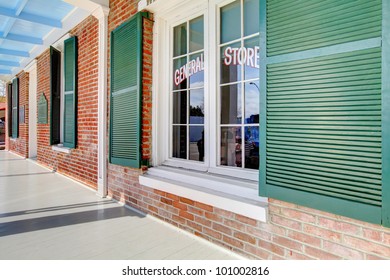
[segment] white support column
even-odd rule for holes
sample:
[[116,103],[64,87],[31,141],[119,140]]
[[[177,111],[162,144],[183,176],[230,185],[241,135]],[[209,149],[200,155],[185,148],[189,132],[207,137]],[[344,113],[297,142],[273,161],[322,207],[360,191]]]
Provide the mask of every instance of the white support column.
[[28,92],[29,100],[29,117],[28,115],[29,123],[29,133],[28,131],[29,138],[28,145],[29,147],[28,152],[29,150],[28,157],[31,158],[37,158],[37,146],[38,148],[37,139],[37,60],[35,59],[23,70],[29,74],[29,94]]
[[98,60],[98,187],[97,196],[106,197],[107,193],[107,116],[107,54],[108,32],[108,20],[109,8],[101,7],[91,14],[99,20],[99,44],[98,51],[99,55]]
[[66,2],[87,11],[99,20],[99,29],[98,33],[99,37],[98,56],[98,185],[97,196],[106,197],[107,193],[107,115],[107,60],[108,24],[109,4],[109,0],[63,0]]

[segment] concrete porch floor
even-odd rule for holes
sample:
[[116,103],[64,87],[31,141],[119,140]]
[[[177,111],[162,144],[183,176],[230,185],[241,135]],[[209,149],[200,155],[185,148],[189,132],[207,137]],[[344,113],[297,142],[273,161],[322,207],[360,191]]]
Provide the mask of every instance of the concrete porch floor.
[[109,199],[101,199],[94,192],[63,176],[52,172],[28,160],[23,159],[6,151],[0,151],[0,259],[16,260],[21,259],[238,259],[238,256],[214,245],[199,239],[147,216],[146,217],[128,209]]

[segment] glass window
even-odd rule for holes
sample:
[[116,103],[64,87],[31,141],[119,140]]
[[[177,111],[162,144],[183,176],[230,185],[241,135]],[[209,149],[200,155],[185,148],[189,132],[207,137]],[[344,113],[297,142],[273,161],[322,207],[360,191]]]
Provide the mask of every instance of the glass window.
[[221,124],[241,124],[242,114],[241,89],[241,85],[239,82],[238,84],[228,85],[221,87],[221,108],[224,108],[221,111]]
[[188,24],[184,23],[174,28],[174,56],[177,56],[182,55],[187,53],[187,25]]
[[192,52],[200,50],[204,48],[204,25],[203,16],[201,16],[197,18],[190,21],[189,26],[190,32],[189,36],[189,40],[190,52]]
[[259,163],[259,49],[259,0],[237,0],[220,9],[220,19],[221,17],[219,52],[220,57],[219,90],[219,110],[220,114],[219,127],[219,165],[250,169],[259,169]]
[[[170,129],[169,134],[169,159],[175,159],[166,163],[169,164],[203,170],[245,178],[257,178],[255,173],[241,172],[245,170],[257,170],[259,166],[259,145],[260,86],[259,75],[260,69],[259,0],[236,0],[218,8],[217,21],[213,20],[215,16],[211,14],[212,8],[208,12],[209,20],[205,21],[205,15],[194,17],[174,25],[171,30],[172,37],[170,62],[172,67],[169,94]],[[205,46],[205,27],[216,30],[216,53],[210,53],[211,46]],[[205,66],[209,56],[216,65],[212,65],[210,75],[206,78]],[[209,108],[210,116],[205,112],[205,103],[210,105],[215,104],[214,108]],[[209,158],[204,152],[209,150],[213,158]],[[214,45],[214,38],[210,38],[209,43]],[[215,1],[210,1],[210,5],[215,5]],[[213,132],[210,136],[206,128]],[[194,162],[202,162],[201,166]]]
[[259,31],[259,19],[260,21],[259,14],[259,0],[244,0],[244,35],[246,36],[260,32]]
[[173,59],[172,57],[173,73],[171,99],[172,108],[171,106],[172,122],[171,126],[172,132],[172,150],[171,157],[181,159],[204,162],[204,125],[205,121],[204,106],[204,17],[200,16],[177,26],[173,28]]
[[221,30],[220,35],[221,33],[220,39],[221,43],[224,43],[235,40],[241,37],[241,6],[240,1],[236,1],[232,3],[221,8],[220,19]]
[[242,76],[242,67],[237,61],[237,57],[235,53],[240,47],[241,43],[233,43],[235,44],[226,45],[222,46],[220,54],[221,57],[220,62],[220,76],[221,84],[229,83],[234,82],[240,81]]

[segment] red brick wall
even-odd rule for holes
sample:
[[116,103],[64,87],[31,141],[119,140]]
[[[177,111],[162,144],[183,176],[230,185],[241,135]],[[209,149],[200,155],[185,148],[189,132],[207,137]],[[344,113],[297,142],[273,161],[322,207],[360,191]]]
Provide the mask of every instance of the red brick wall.
[[[77,137],[77,148],[71,150],[70,154],[54,151],[50,145],[50,124],[38,124],[38,151],[37,160],[41,163],[88,185],[93,188],[97,189],[98,135],[98,21],[95,17],[90,16],[70,32],[73,35],[78,37],[78,105],[77,112],[78,116]],[[50,58],[49,49],[39,57],[37,62],[38,80],[38,98],[43,91],[48,101],[48,116],[50,116]]]
[[152,57],[153,35],[153,22],[150,20],[144,19],[143,46],[143,75],[142,80],[143,98],[142,121],[142,158],[148,161],[151,157],[152,129],[152,63],[153,59]]
[[109,180],[114,188],[110,191],[113,197],[131,206],[165,221],[186,231],[245,256],[256,259],[354,259],[390,259],[390,229],[360,221],[272,199],[269,203],[269,222],[265,223],[189,199],[146,187],[138,184],[138,175],[120,167],[120,166],[110,168]]
[[29,74],[25,72],[20,72],[17,76],[19,79],[19,111],[24,107],[25,113],[25,119],[23,123],[21,119],[19,119],[19,135],[17,139],[8,138],[8,149],[13,152],[18,154],[24,157],[28,157],[29,123],[28,124],[29,118]]
[[[390,230],[379,226],[275,200],[269,200],[269,221],[265,223],[186,198],[146,187],[139,184],[139,177],[144,171],[116,165],[108,164],[108,188],[109,196],[126,204],[158,218],[207,240],[250,258],[265,259],[390,259]],[[143,112],[142,157],[147,160],[151,155],[151,113],[152,105],[151,101],[152,65],[152,22],[145,20],[144,25],[143,78]],[[112,0],[110,5],[109,26],[109,31],[113,30],[136,13],[137,1]]]

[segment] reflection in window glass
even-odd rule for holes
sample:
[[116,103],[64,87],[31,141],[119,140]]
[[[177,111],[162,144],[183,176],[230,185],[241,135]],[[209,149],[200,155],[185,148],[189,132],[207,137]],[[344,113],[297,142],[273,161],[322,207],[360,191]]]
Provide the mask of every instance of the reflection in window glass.
[[222,44],[223,43],[231,41],[240,38],[241,32],[241,8],[240,1],[236,1],[232,3],[221,8],[221,36],[220,40]]
[[221,69],[221,84],[234,82],[242,80],[241,79],[241,65],[237,63],[237,56],[235,55],[236,49],[237,51],[240,47],[240,43],[235,43],[221,48],[221,63],[220,61]]
[[172,151],[173,157],[178,158],[186,159],[187,155],[187,127],[185,126],[173,126],[173,131],[172,140],[173,138],[172,145]]
[[221,19],[219,48],[220,60],[219,108],[220,120],[219,126],[220,134],[220,146],[219,150],[220,156],[220,165],[258,170],[259,164],[258,152],[259,148],[259,101],[259,70],[260,66],[259,17],[259,0],[237,0],[219,9]]
[[242,163],[241,132],[241,127],[221,127],[221,140],[220,149],[221,153],[220,158],[220,164],[224,166],[242,167]]
[[174,28],[174,57],[182,55],[187,53],[187,25],[188,24],[184,23]]
[[[205,121],[204,102],[204,29],[203,16],[201,16],[174,27],[173,52],[173,83],[171,95],[171,102],[172,106],[171,111],[172,121],[171,125],[172,141],[172,157],[189,160],[204,162],[204,125]],[[187,37],[189,40],[189,46],[187,49]]]
[[190,118],[189,123],[192,124],[204,124],[204,94],[203,89],[198,89],[196,90],[191,90],[190,93]]
[[190,140],[189,138],[190,144],[189,142],[190,152],[189,160],[200,161],[204,162],[204,127],[202,126],[190,126],[189,134]]
[[235,85],[222,86],[221,89],[221,124],[241,124],[242,115],[241,84],[233,84]]
[[179,92],[174,92],[173,95],[173,124],[186,124],[187,122],[187,91],[181,91]]
[[254,169],[258,169],[259,167],[259,127],[257,126],[248,126],[250,127],[245,127],[245,143],[244,152],[245,164],[245,168]]
[[204,48],[204,25],[203,16],[197,17],[199,18],[194,19],[189,22],[190,33],[189,40],[190,50],[188,51],[192,52],[200,50]]
[[245,83],[245,123],[250,124],[257,123],[258,125],[259,121],[259,101],[260,103],[259,96],[259,84],[258,80],[253,82],[249,82]]
[[191,76],[189,78],[190,88],[196,88],[203,87],[204,85],[204,54],[203,52],[188,56],[191,63],[189,64]]
[[259,4],[259,0],[244,0],[244,35],[246,36],[259,32]]
[[187,88],[187,80],[184,66],[187,64],[187,57],[181,57],[183,58],[174,59],[173,62],[173,86],[173,90],[182,90]]
[[246,63],[244,69],[244,80],[260,78],[259,77],[259,36],[257,36],[252,38],[245,40],[244,44],[247,51],[246,52]]

